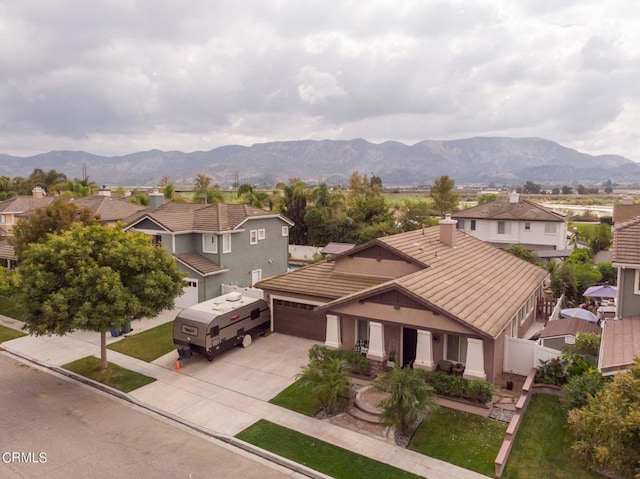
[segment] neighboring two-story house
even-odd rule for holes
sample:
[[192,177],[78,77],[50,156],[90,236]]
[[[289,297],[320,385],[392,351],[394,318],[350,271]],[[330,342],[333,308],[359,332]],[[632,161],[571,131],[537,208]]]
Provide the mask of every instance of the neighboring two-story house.
[[544,269],[522,260],[456,229],[456,221],[448,217],[438,226],[376,239],[338,254],[329,259],[260,282],[257,286],[264,290],[271,307],[273,331],[315,340],[335,349],[356,349],[372,360],[383,364],[390,359],[401,366],[408,365],[419,368],[435,369],[441,364],[458,364],[456,371],[467,378],[494,380],[503,370],[507,337],[524,337],[536,317],[538,301],[543,295],[543,286],[548,274]]
[[27,214],[32,211],[45,207],[52,202],[55,198],[46,196],[44,188],[36,187],[32,191],[32,195],[28,196],[22,195],[13,197],[0,202],[0,236],[7,236],[12,234],[13,228],[22,215]]
[[183,295],[175,300],[178,307],[186,307],[222,295],[222,285],[251,287],[264,278],[285,273],[288,268],[288,232],[293,223],[285,217],[251,206],[239,204],[210,204],[163,203],[162,193],[150,193],[150,208],[133,216],[126,221],[125,230],[135,230],[152,236],[154,241],[166,248],[176,259],[180,270],[186,273],[187,286]]
[[633,363],[634,356],[640,356],[640,217],[636,217],[626,221],[617,222],[614,227],[612,265],[618,269],[617,281],[616,318],[604,320],[599,362],[599,368],[605,376],[629,368]]
[[453,219],[458,220],[458,228],[479,239],[501,248],[516,244],[521,245],[532,251],[541,250],[563,250],[567,248],[567,239],[568,217],[564,214],[542,206],[522,198],[516,193],[510,193],[508,197],[481,204],[452,214]]

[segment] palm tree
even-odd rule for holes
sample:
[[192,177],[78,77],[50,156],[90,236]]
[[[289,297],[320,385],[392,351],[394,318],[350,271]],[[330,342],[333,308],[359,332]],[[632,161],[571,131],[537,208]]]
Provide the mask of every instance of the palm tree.
[[42,186],[49,195],[56,191],[67,181],[67,177],[64,173],[60,173],[53,169],[46,172],[40,168],[35,168],[28,178],[32,185],[33,186]]
[[383,424],[395,427],[401,434],[406,435],[412,424],[421,416],[438,407],[436,402],[433,388],[426,383],[417,371],[407,367],[403,368],[394,365],[393,369],[376,377],[372,384],[376,390],[388,393],[387,397],[375,406],[382,408],[380,418]]
[[349,366],[343,358],[325,356],[322,360],[312,360],[311,363],[303,368],[302,372],[297,375],[296,378],[301,386],[310,386],[321,408],[328,414],[335,412],[339,406],[348,401],[349,395],[349,380],[351,372]]

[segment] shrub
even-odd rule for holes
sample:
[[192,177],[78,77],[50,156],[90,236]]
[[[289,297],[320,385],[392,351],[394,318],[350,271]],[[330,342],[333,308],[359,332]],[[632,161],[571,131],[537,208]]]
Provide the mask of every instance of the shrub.
[[493,385],[487,381],[475,380],[467,380],[460,376],[451,375],[440,372],[420,370],[420,373],[424,379],[434,390],[439,395],[456,398],[461,398],[483,403],[491,401],[493,394]]
[[350,350],[330,350],[323,346],[317,345],[313,345],[309,350],[308,355],[310,362],[321,362],[326,358],[339,358],[345,361],[349,366],[353,373],[364,375],[369,375],[371,368],[371,362],[365,356],[358,352]]
[[540,360],[535,379],[536,383],[548,384],[561,386],[567,382],[567,375],[565,371],[565,362],[559,358],[554,358],[549,360]]
[[603,388],[605,381],[601,373],[595,371],[576,376],[572,376],[569,380],[567,384],[563,387],[564,395],[561,401],[565,412],[581,407],[587,404],[590,397],[592,397]]

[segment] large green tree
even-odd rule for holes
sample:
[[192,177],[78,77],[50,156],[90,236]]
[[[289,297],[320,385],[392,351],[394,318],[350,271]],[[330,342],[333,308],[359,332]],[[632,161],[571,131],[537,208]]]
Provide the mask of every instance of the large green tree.
[[380,417],[383,423],[394,427],[402,434],[406,434],[418,417],[429,412],[437,407],[433,388],[427,384],[417,371],[406,367],[394,366],[391,370],[376,377],[372,384],[375,389],[388,394],[378,405],[382,410]]
[[24,312],[24,319],[29,333],[37,335],[51,334],[62,335],[79,329],[99,332],[101,337],[101,368],[107,368],[106,335],[112,325],[120,329],[128,320],[156,316],[161,310],[174,306],[174,300],[183,290],[183,281],[175,262],[163,248],[151,244],[148,236],[141,233],[127,233],[118,228],[98,225],[84,226],[78,225],[57,235],[49,235],[45,242],[33,244],[25,251],[18,269],[18,280],[19,290],[16,297]]
[[31,215],[27,218],[18,222],[14,227],[13,232],[13,236],[9,239],[15,250],[17,257],[20,258],[28,246],[33,243],[44,241],[48,234],[54,234],[68,229],[75,223],[80,223],[86,225],[97,223],[98,218],[85,208],[80,209],[76,204],[61,198],[56,198],[53,202],[43,208],[38,209]]
[[437,213],[443,217],[444,217],[446,213],[451,213],[458,206],[458,194],[454,192],[455,183],[449,176],[445,175],[436,179],[432,185],[430,195],[434,202],[434,207]]
[[628,371],[617,373],[612,381],[604,386],[602,390],[589,398],[586,406],[570,411],[568,421],[575,438],[573,449],[582,462],[594,468],[610,472],[622,477],[640,477],[640,358],[636,357],[634,366]]

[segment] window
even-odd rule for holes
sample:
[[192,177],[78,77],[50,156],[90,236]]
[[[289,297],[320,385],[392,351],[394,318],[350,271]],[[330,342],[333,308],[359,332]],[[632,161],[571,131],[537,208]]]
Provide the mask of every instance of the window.
[[524,230],[527,231],[531,231],[531,223],[529,222],[525,222],[524,225]]
[[264,240],[266,236],[266,234],[265,229],[259,229],[258,232],[258,240]]
[[222,235],[222,253],[230,253],[232,249],[231,248],[231,234],[227,233]]
[[157,246],[161,246],[162,244],[162,236],[160,235],[153,235],[151,241],[152,245]]
[[258,231],[256,230],[251,230],[250,233],[250,244],[253,245],[254,245],[258,243]]
[[218,235],[212,234],[210,235],[203,235],[203,252],[208,253],[218,253],[217,236]]
[[497,233],[500,235],[507,235],[511,234],[511,224],[510,222],[502,221],[498,221],[498,226]]
[[640,294],[640,270],[635,270],[634,292],[634,294]]
[[556,223],[545,223],[545,234],[556,234]]
[[282,236],[288,236],[289,228],[288,226],[283,226],[282,229]]
[[258,319],[260,316],[260,309],[258,308],[251,310],[251,316],[250,314],[251,320],[253,320]]
[[465,220],[458,220],[457,227],[457,229],[464,230],[465,228]]
[[252,286],[262,280],[262,269],[259,269],[251,271],[251,284]]
[[467,338],[465,337],[451,335],[447,335],[447,341],[446,345],[447,349],[446,355],[446,359],[464,364],[466,362],[467,346]]
[[476,220],[471,220],[470,223],[471,224],[470,227],[471,230],[474,231],[476,230]]

